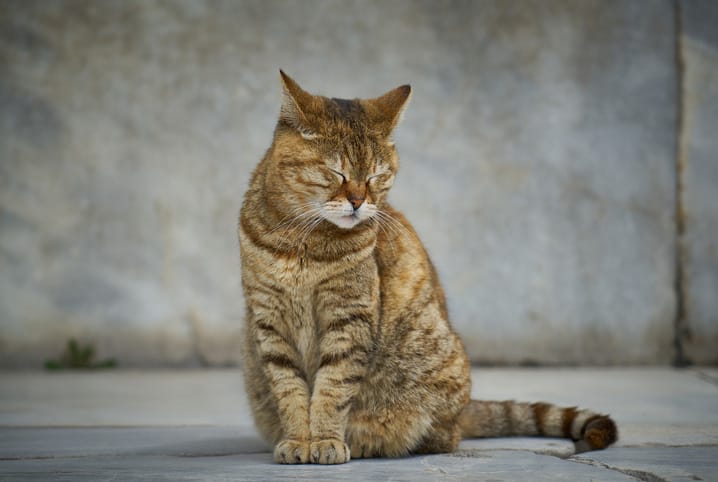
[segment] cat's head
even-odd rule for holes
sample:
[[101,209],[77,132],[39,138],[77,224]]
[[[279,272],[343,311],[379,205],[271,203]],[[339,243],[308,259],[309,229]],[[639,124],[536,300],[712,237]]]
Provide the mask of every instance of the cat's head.
[[267,187],[276,203],[290,218],[302,216],[307,219],[325,220],[343,229],[350,229],[376,216],[380,209],[393,182],[398,166],[398,156],[391,137],[411,94],[410,85],[401,86],[377,98],[348,100],[322,97],[307,93],[291,78],[280,71],[283,85],[283,99],[270,157],[271,161]]

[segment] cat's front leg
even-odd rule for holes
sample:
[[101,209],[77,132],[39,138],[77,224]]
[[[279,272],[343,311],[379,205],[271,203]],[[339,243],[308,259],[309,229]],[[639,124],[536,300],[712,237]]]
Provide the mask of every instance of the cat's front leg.
[[249,288],[246,292],[250,333],[253,338],[253,343],[257,365],[261,366],[272,397],[276,402],[277,416],[281,438],[276,444],[274,451],[274,460],[279,463],[296,464],[309,462],[310,437],[309,422],[309,387],[295,348],[288,342],[290,338],[282,320],[286,317],[283,311],[283,304],[280,299],[273,300],[265,294],[263,299],[257,299],[259,291],[254,291]]
[[265,371],[269,376],[271,390],[276,401],[283,437],[276,445],[274,451],[274,460],[279,463],[296,464],[301,464],[309,462],[309,445],[310,441],[309,418],[309,389],[299,365],[295,360],[290,346],[284,341],[274,340],[271,347],[260,345],[261,358],[265,365]]
[[[345,441],[345,435],[349,412],[354,398],[365,375],[369,348],[368,344],[361,340],[341,334],[341,330],[325,335],[320,342],[321,357],[319,370],[316,375],[310,406],[310,431],[311,435],[310,456],[311,463],[334,464],[349,462],[350,451]],[[348,323],[369,325],[369,321],[362,318],[362,314],[338,319],[336,325]],[[353,331],[355,336],[362,329],[355,325]]]
[[370,276],[356,276],[350,279],[346,277],[328,282],[332,289],[319,293],[317,303],[320,310],[319,368],[316,372],[310,406],[310,429],[312,441],[310,447],[310,459],[312,463],[329,464],[344,463],[350,461],[350,450],[345,441],[345,436],[349,412],[353,401],[366,374],[377,317],[378,281]]
[[274,460],[279,463],[300,464],[309,462],[309,444],[310,440],[309,421],[309,390],[301,372],[291,356],[283,354],[284,350],[265,351],[261,358],[265,365],[265,371],[270,375],[270,387],[276,401],[283,437],[276,445],[274,451]]

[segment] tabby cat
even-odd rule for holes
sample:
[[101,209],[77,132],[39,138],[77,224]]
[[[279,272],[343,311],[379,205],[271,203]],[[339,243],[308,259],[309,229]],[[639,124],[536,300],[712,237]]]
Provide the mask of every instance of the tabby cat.
[[253,173],[240,214],[239,233],[243,287],[247,309],[243,351],[246,388],[258,431],[273,444],[275,462],[336,464],[359,458],[455,451],[461,438],[530,435],[572,438],[587,449],[603,449],[618,438],[614,422],[607,416],[573,408],[562,408],[544,403],[493,402],[470,400],[470,365],[461,341],[449,324],[444,294],[433,265],[410,223],[385,201],[398,169],[398,156],[391,136],[411,95],[407,84],[371,100],[348,100],[310,95],[282,71],[283,100],[271,147]]

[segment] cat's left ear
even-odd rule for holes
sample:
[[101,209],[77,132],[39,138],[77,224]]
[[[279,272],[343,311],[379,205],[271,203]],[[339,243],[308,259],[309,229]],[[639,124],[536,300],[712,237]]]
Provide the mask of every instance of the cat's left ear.
[[375,125],[382,134],[389,137],[394,129],[400,122],[411,97],[411,89],[410,85],[402,85],[377,98],[371,99],[366,102],[370,108],[368,110]]

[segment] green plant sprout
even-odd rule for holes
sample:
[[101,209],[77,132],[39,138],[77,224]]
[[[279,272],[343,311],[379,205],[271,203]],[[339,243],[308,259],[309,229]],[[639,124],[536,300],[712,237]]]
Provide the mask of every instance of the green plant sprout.
[[45,369],[50,370],[77,369],[101,369],[114,368],[117,364],[113,358],[95,361],[95,350],[90,344],[82,345],[72,338],[68,341],[64,352],[59,359],[50,359],[45,361]]

